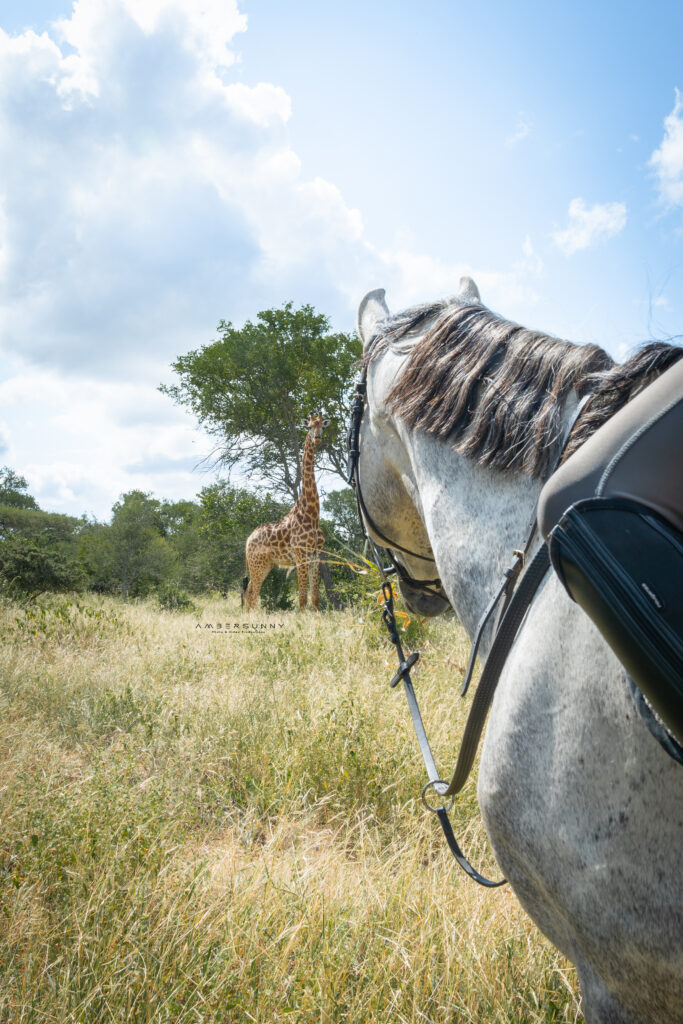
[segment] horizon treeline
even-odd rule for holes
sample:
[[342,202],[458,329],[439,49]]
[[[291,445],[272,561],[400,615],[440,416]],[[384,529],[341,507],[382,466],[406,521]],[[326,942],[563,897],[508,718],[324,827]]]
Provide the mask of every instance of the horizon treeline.
[[[203,487],[195,500],[170,501],[136,489],[123,494],[113,506],[109,523],[42,510],[28,489],[27,480],[8,467],[0,468],[0,591],[11,596],[33,596],[46,592],[89,591],[118,595],[127,600],[157,594],[162,605],[171,608],[191,605],[189,596],[212,592],[225,593],[240,586],[245,571],[244,546],[249,533],[260,523],[277,520],[291,507],[267,493],[253,491],[221,481]],[[344,563],[352,552],[362,550],[362,537],[356,516],[353,492],[349,489],[331,492],[324,500],[321,521],[334,585],[343,588],[350,574]],[[292,572],[273,569],[262,591],[264,607],[291,607]]]

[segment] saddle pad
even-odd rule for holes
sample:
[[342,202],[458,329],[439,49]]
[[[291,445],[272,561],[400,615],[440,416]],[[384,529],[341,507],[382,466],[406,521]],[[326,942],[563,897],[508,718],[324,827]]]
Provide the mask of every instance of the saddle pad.
[[676,739],[683,744],[683,535],[648,507],[625,498],[588,498],[571,506],[550,533],[549,544],[551,561],[570,596],[590,617]]

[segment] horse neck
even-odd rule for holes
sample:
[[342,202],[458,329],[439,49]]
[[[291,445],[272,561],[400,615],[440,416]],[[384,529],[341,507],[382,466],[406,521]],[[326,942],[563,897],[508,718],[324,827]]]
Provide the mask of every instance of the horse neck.
[[472,636],[483,611],[502,578],[503,572],[513,559],[513,550],[524,547],[542,484],[520,474],[504,474],[478,464],[456,453],[446,444],[419,432],[411,436],[405,431],[404,442],[409,454],[422,505],[422,514],[441,579],[452,604],[468,633]]

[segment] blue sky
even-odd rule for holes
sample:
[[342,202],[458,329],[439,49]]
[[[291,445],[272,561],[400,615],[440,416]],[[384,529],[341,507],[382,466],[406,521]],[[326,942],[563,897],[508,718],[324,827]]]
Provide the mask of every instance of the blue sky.
[[81,0],[76,4],[54,0],[0,1],[0,460],[24,474],[44,508],[106,517],[118,494],[135,486],[166,497],[192,496],[214,475],[194,468],[212,445],[190,418],[155,390],[175,356],[212,339],[221,317],[238,323],[284,301],[310,302],[330,316],[336,329],[353,329],[357,301],[371,287],[384,286],[391,309],[455,291],[460,273],[472,273],[487,304],[509,318],[574,340],[599,342],[620,358],[639,341],[683,332],[683,101],[683,6],[679,3],[464,3],[429,0],[418,5],[382,2],[315,3],[251,0]]

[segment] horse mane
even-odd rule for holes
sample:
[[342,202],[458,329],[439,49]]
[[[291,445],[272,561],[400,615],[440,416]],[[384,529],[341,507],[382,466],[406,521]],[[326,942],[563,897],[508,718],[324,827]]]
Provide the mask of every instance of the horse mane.
[[681,347],[661,342],[650,343],[619,365],[600,346],[592,344],[579,345],[509,322],[480,305],[435,304],[411,309],[385,321],[365,358],[367,364],[388,348],[402,349],[412,332],[437,317],[422,338],[410,344],[408,361],[387,397],[388,407],[410,425],[453,444],[456,450],[482,464],[504,471],[521,471],[533,477],[546,477],[555,464],[563,442],[564,409],[569,394],[590,395],[564,455],[564,459],[638,391],[683,355]]
[[639,348],[623,363],[614,365],[603,373],[587,379],[586,386],[591,395],[575,428],[572,432],[563,456],[563,462],[587,440],[595,430],[624,406],[636,394],[683,357],[683,348],[679,345],[662,342],[648,342]]

